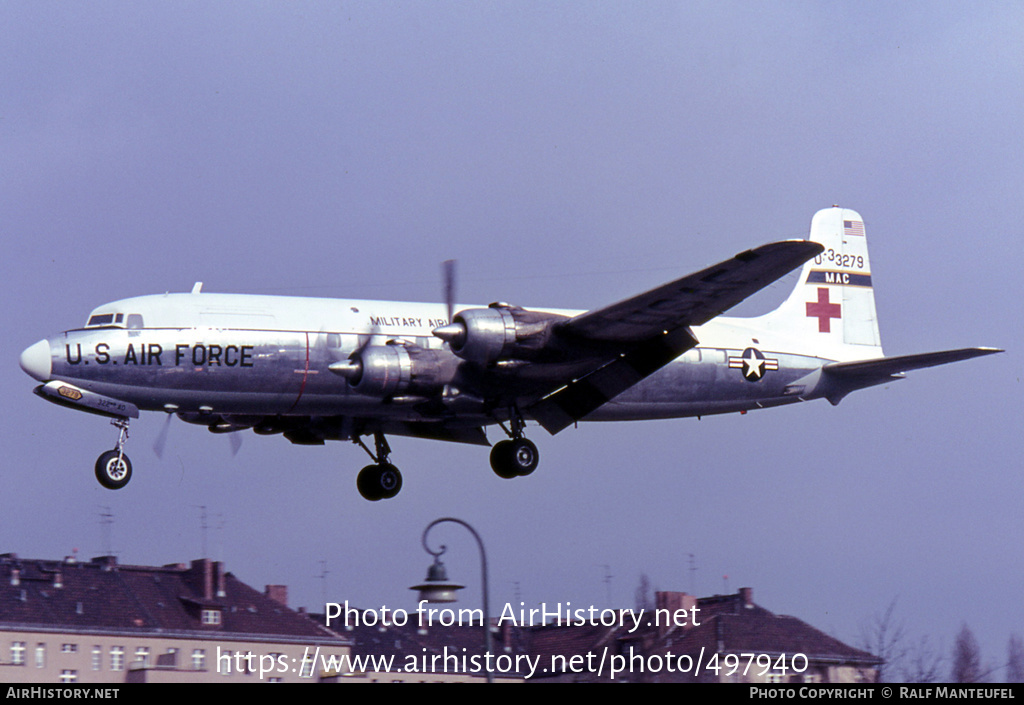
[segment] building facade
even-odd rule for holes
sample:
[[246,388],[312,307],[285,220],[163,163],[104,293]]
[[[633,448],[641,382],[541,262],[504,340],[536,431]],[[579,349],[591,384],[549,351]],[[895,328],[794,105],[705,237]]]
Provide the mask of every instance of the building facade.
[[330,667],[350,653],[349,640],[326,629],[287,606],[287,588],[269,585],[262,593],[241,582],[218,563],[205,559],[159,567],[119,565],[114,557],[101,557],[85,563],[71,557],[60,561],[23,559],[11,553],[0,554],[0,681],[32,683],[219,682],[314,682],[335,677]]

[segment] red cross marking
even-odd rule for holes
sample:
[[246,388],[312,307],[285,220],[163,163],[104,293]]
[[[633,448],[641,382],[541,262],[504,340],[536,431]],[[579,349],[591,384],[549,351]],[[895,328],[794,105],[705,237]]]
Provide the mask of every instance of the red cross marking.
[[809,317],[814,317],[818,318],[819,332],[827,333],[830,332],[830,319],[834,318],[838,319],[841,318],[841,306],[837,303],[834,304],[829,302],[829,289],[818,287],[818,302],[806,302],[806,315]]

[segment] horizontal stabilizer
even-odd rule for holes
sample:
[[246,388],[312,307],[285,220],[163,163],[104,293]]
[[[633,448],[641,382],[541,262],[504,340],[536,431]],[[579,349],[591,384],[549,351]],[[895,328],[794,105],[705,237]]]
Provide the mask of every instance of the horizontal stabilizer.
[[1002,352],[1003,350],[995,348],[965,348],[954,350],[880,358],[868,360],[831,363],[824,366],[823,371],[832,376],[847,379],[887,377],[911,370],[925,368]]

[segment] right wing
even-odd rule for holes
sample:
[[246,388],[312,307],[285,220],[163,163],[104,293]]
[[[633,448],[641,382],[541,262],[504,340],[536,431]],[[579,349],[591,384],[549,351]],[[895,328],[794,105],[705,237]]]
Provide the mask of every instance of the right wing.
[[852,379],[875,378],[886,378],[895,376],[907,371],[945,364],[991,354],[1003,352],[1000,348],[968,348],[937,352],[887,357],[858,361],[836,362],[825,365],[822,371],[837,378]]
[[903,378],[903,373],[911,370],[925,368],[1002,352],[999,348],[979,347],[861,360],[829,363],[822,367],[824,397],[834,405],[838,404],[845,396],[853,391]]
[[813,242],[797,240],[773,243],[743,252],[723,262],[607,307],[584,313],[555,325],[559,336],[587,347],[603,349],[607,354],[597,360],[593,369],[570,380],[526,409],[552,435],[592,412],[697,344],[689,327],[702,325],[778,279],[822,251],[822,246]]

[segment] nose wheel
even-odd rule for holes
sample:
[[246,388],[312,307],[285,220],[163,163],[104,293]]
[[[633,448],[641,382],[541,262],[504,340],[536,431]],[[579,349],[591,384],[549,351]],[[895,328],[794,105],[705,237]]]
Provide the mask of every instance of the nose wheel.
[[96,477],[100,484],[107,489],[116,490],[126,486],[132,477],[132,465],[127,455],[118,450],[110,450],[100,455],[96,462],[95,469]]
[[114,449],[101,454],[95,463],[95,474],[98,481],[103,487],[113,490],[121,489],[130,481],[132,473],[132,464],[123,449],[128,436],[128,419],[118,418],[111,421],[119,430],[119,435],[117,443]]

